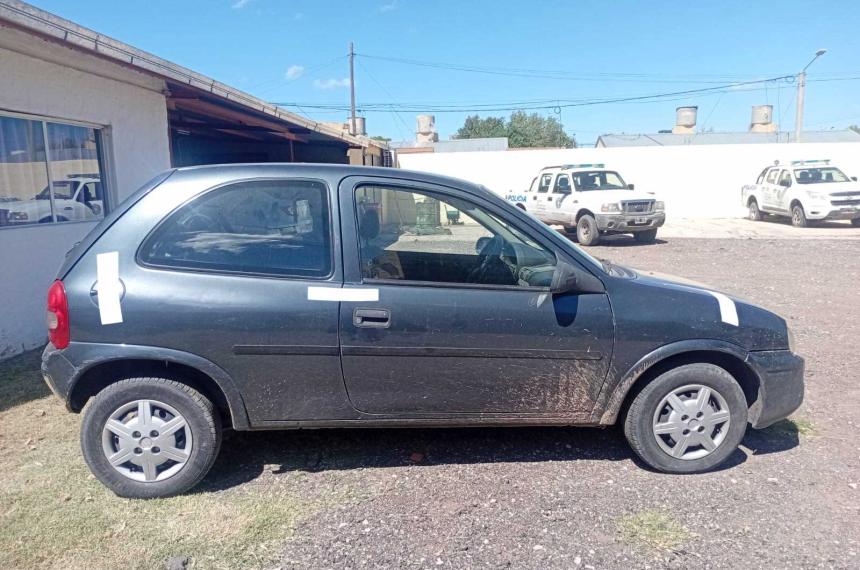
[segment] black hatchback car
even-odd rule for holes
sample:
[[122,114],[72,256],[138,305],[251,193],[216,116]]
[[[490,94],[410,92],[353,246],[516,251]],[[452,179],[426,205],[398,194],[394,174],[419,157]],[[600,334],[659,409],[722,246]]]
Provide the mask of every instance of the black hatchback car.
[[48,385],[75,413],[85,409],[81,438],[83,454],[93,473],[119,496],[156,497],[184,492],[203,478],[215,460],[223,427],[245,430],[379,426],[562,425],[606,426],[620,422],[634,451],[654,469],[676,473],[703,472],[721,463],[736,449],[748,425],[765,427],[795,411],[803,399],[803,360],[794,353],[786,322],[776,314],[697,285],[659,278],[592,258],[559,234],[482,187],[454,179],[392,169],[320,165],[270,164],[199,167],[167,171],[133,194],[70,251],[47,297],[50,338],[41,367]]

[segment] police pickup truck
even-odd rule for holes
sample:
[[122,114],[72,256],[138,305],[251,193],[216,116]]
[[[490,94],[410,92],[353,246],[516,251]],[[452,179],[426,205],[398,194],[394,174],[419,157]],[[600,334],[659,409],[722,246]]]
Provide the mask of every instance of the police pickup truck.
[[748,210],[748,218],[757,222],[766,214],[790,217],[793,225],[797,227],[807,227],[811,221],[830,220],[850,220],[853,226],[860,227],[860,184],[855,177],[849,177],[838,168],[830,164],[830,160],[796,160],[784,165],[777,161],[762,170],[755,184],[745,185],[742,189],[742,203]]
[[637,242],[650,243],[656,239],[657,229],[665,223],[664,203],[655,199],[654,194],[635,191],[633,184],[626,184],[618,172],[605,169],[604,164],[569,164],[543,168],[525,193],[512,191],[505,198],[549,225],[562,225],[568,233],[575,233],[579,243],[586,246],[596,245],[602,235],[632,233]]

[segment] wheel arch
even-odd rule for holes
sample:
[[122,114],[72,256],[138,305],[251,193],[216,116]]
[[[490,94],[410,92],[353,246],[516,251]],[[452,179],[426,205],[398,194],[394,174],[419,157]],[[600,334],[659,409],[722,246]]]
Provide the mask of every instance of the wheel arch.
[[591,217],[596,219],[596,217],[594,213],[588,209],[586,208],[581,208],[577,213],[575,219],[576,222],[578,223],[581,218],[585,215],[590,215]]
[[[111,357],[87,361],[87,367],[79,371],[70,388],[67,398],[69,409],[79,413],[91,398],[108,386],[128,377],[162,377],[190,386],[208,398],[220,412],[224,424],[235,429],[248,429],[250,425],[243,399],[226,372],[203,358],[175,351],[163,351],[154,352],[148,347],[139,347],[150,350],[136,351],[119,358]],[[123,346],[123,352],[129,353],[129,346]]]
[[735,345],[720,341],[683,341],[675,344],[661,347],[639,360],[622,378],[606,396],[604,408],[595,415],[600,424],[607,425],[613,424],[625,415],[628,407],[645,385],[666,371],[686,364],[699,363],[713,364],[726,370],[740,385],[744,393],[749,409],[759,400],[760,379],[746,361],[746,351]]

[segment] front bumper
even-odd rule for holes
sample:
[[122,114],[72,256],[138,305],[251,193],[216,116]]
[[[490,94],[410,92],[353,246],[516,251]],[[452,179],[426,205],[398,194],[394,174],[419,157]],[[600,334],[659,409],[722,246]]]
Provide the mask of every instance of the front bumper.
[[805,208],[809,211],[805,212],[808,220],[848,220],[860,218],[860,205],[840,206],[827,203],[814,203]]
[[749,352],[746,363],[752,368],[760,380],[759,393],[749,412],[749,420],[754,428],[765,428],[782,419],[786,418],[801,405],[804,395],[804,359],[788,350]]
[[600,231],[621,232],[633,232],[647,230],[657,228],[663,225],[665,221],[665,212],[657,212],[659,213],[637,214],[597,214],[596,217],[597,226]]

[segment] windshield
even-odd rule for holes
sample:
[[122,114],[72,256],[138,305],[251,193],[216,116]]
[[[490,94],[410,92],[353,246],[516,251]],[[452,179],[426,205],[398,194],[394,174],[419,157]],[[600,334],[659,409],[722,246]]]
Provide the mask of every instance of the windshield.
[[620,175],[616,172],[612,171],[579,171],[571,174],[577,191],[608,190],[626,189],[627,187]]
[[819,168],[794,169],[794,173],[798,184],[836,183],[841,182],[848,182],[849,180],[847,176],[837,168],[833,167],[823,167]]

